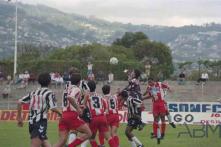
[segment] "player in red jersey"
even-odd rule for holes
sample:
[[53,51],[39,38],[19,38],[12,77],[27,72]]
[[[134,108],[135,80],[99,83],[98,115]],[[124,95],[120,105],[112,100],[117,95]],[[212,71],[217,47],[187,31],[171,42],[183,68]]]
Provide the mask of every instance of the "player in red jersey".
[[110,137],[109,130],[107,120],[105,115],[106,103],[104,99],[100,95],[95,92],[96,88],[96,86],[95,81],[89,81],[88,84],[90,91],[86,96],[86,103],[89,108],[91,115],[91,120],[90,125],[89,125],[92,132],[92,136],[90,142],[92,147],[98,147],[97,143],[95,140],[96,135],[97,131],[102,132],[104,132],[105,139],[107,140],[110,146],[111,147],[117,147],[115,144],[114,139]]
[[117,130],[119,126],[119,122],[118,105],[118,99],[116,95],[111,95],[110,91],[110,87],[109,85],[105,85],[102,87],[102,91],[104,95],[105,100],[106,98],[107,106],[107,120],[110,127],[110,129],[111,135],[114,140],[116,145],[119,146],[119,138],[117,134]]
[[70,131],[73,130],[75,130],[82,133],[81,136],[77,137],[72,143],[67,146],[69,147],[75,147],[79,145],[85,141],[86,140],[90,138],[92,134],[88,125],[81,119],[79,117],[82,113],[82,111],[79,105],[78,104],[79,99],[81,99],[81,91],[79,87],[78,87],[80,83],[81,79],[81,78],[80,74],[74,73],[76,74],[72,74],[70,79],[71,83],[66,94],[67,95],[63,97],[63,109],[62,118],[59,123],[59,135],[60,137],[59,142],[53,147],[63,147],[65,144]]
[[[161,86],[162,84],[162,90],[163,90],[162,92],[164,99],[166,111],[166,116],[170,125],[174,128],[176,128],[176,126],[172,120],[171,116],[169,112],[169,110],[167,106],[167,103],[165,99],[167,94],[166,95],[167,91],[171,92],[171,90],[169,86],[167,85],[169,84],[158,82]],[[151,86],[151,81],[154,81],[152,80],[154,79],[150,78],[149,77],[148,82],[149,80],[147,88],[144,94],[142,95],[144,96],[149,94],[149,96],[151,95],[148,93],[151,93],[151,88],[150,84]],[[147,100],[147,97],[146,98]]]
[[[149,78],[148,81],[148,86],[147,91],[144,95],[147,93],[148,93],[148,96],[144,97],[144,99],[147,98],[152,98],[153,103],[152,110],[154,119],[153,126],[153,138],[157,138],[158,139],[158,143],[160,143],[160,139],[162,139],[163,138],[165,133],[166,125],[165,117],[168,112],[169,112],[166,106],[166,103],[164,99],[164,90],[166,89],[170,90],[170,89],[167,85],[163,84],[160,82],[153,82],[155,81],[151,78]],[[161,121],[161,131],[159,131],[159,118]]]

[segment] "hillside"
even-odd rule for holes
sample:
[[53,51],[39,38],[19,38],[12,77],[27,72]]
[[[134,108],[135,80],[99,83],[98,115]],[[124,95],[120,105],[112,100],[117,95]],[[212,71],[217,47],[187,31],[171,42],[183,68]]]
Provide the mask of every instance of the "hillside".
[[[68,14],[43,5],[27,5],[19,3],[18,8],[18,40],[20,44],[28,44],[43,45],[57,47],[63,47],[79,44],[86,44],[96,42],[103,44],[111,44],[116,38],[120,38],[125,32],[130,32],[141,31],[148,35],[150,39],[166,43],[171,48],[174,61],[198,60],[199,56],[202,59],[216,59],[221,57],[221,24],[215,24],[213,23],[201,26],[168,27],[164,26],[134,25],[130,24],[114,23],[98,19],[95,17],[87,17],[74,14]],[[5,58],[13,54],[14,44],[14,27],[15,5],[6,2],[0,1],[0,59]]]

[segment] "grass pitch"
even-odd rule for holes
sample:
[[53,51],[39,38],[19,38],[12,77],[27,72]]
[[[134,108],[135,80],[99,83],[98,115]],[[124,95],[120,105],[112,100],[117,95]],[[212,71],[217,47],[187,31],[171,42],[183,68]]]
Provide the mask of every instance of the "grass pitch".
[[[178,136],[179,132],[186,132],[188,131],[185,126],[181,125],[178,125],[176,129],[174,129],[169,126],[167,126],[166,135],[164,139],[162,140],[160,145],[157,145],[156,140],[157,139],[150,139],[150,133],[152,130],[151,125],[147,125],[142,131],[134,131],[134,133],[141,141],[144,145],[146,147],[221,147],[221,128],[218,128],[215,133],[211,133],[213,132],[209,130],[208,133],[208,138],[204,132],[195,132],[195,136],[199,136],[197,137],[199,138],[191,138],[189,134],[184,134],[179,137]],[[30,143],[28,131],[28,124],[26,123],[23,128],[18,128],[15,122],[0,122],[0,147],[29,147]],[[57,124],[58,123],[49,123],[48,128],[48,133],[49,141],[54,144],[58,139]],[[124,134],[124,132],[126,125],[122,124],[119,129],[118,133],[120,138],[120,143],[121,147],[130,147],[130,145],[126,138]],[[199,129],[203,127],[201,126],[189,126],[192,137],[194,135],[193,133],[193,129]],[[203,137],[199,137],[200,136],[205,136]]]

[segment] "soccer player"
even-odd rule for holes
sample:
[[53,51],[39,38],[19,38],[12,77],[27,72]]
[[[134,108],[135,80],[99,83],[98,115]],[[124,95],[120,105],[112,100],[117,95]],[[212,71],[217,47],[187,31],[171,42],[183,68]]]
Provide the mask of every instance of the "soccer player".
[[[139,79],[141,74],[141,73],[138,69],[134,69],[131,74],[131,78],[129,82],[129,85],[124,89],[129,92],[129,96],[130,94],[131,96],[140,100],[143,100],[141,92],[140,83]],[[141,121],[139,125],[138,124],[138,129],[141,130],[143,129],[145,125],[142,121],[143,120],[139,120]],[[144,111],[145,108],[143,102],[140,107],[141,112]]]
[[[152,96],[151,98],[151,85],[153,85],[153,81],[155,81],[151,78],[149,78],[148,81],[148,85],[146,90],[144,94],[143,93],[144,98],[142,99],[146,99],[153,98]],[[176,128],[176,126],[172,120],[169,110],[167,106],[167,103],[165,99],[164,99],[166,111],[166,116],[170,125],[174,128]],[[162,91],[161,95],[162,94],[164,98],[166,98],[167,92],[167,91],[171,92],[171,90],[169,86],[168,85],[168,84],[163,83],[159,82],[158,81],[159,85],[163,85],[161,86],[163,91]]]
[[[164,94],[163,89],[168,89],[170,90],[168,86],[160,82],[156,82],[151,78],[149,78],[148,81],[149,86],[148,87],[149,96],[152,97],[153,104],[152,109],[154,119],[153,126],[153,131],[152,138],[157,138],[158,145],[160,143],[160,139],[163,139],[165,134],[166,124],[165,117],[168,111],[167,106],[166,108],[166,103],[164,99]],[[161,129],[160,131],[159,124],[159,120],[161,120]]]
[[80,74],[76,73],[72,74],[70,79],[71,83],[71,85],[69,86],[67,95],[63,97],[63,109],[62,118],[59,123],[59,138],[60,136],[59,142],[54,146],[57,147],[63,147],[65,144],[70,131],[73,130],[75,130],[82,133],[81,136],[77,137],[72,143],[67,146],[70,147],[75,147],[79,145],[85,141],[86,140],[90,138],[92,134],[88,125],[81,119],[79,117],[82,113],[82,111],[78,103],[79,99],[81,99],[81,91],[79,87],[80,81],[81,81],[81,77]]
[[47,116],[49,108],[52,112],[56,112],[61,118],[61,114],[57,108],[57,105],[54,93],[49,89],[48,88],[49,85],[51,81],[51,76],[47,73],[43,73],[39,75],[38,80],[38,81],[41,86],[41,88],[37,89],[20,99],[19,98],[17,110],[18,110],[18,115],[17,119],[18,123],[18,126],[21,127],[23,126],[22,111],[22,104],[29,104],[29,131],[31,139],[31,147],[38,147],[42,146],[47,147],[51,147],[51,146],[47,140]]
[[119,98],[124,99],[122,100],[126,101],[128,110],[128,123],[126,128],[125,133],[127,137],[130,142],[132,147],[143,147],[143,145],[140,141],[132,132],[135,128],[136,130],[139,125],[140,125],[141,121],[141,111],[140,107],[142,103],[142,101],[141,100],[134,97],[130,95],[127,94],[129,93],[125,90],[124,90],[119,94]]
[[95,139],[97,132],[98,130],[100,134],[102,132],[103,132],[106,140],[107,140],[110,146],[111,147],[117,147],[115,144],[114,139],[110,137],[108,125],[105,113],[106,105],[106,103],[104,99],[100,95],[96,93],[96,85],[95,81],[88,81],[88,84],[87,84],[90,90],[90,91],[86,96],[86,103],[89,108],[91,115],[91,120],[90,125],[89,125],[92,132],[92,136],[90,142],[92,147],[98,147],[97,143]]
[[114,140],[116,145],[119,146],[119,138],[117,134],[117,130],[119,126],[119,122],[118,105],[118,99],[116,95],[112,95],[110,92],[110,85],[105,85],[102,87],[102,91],[104,95],[104,99],[106,99],[107,105],[107,121],[110,127],[110,129],[111,135]]
[[134,91],[138,93],[139,95],[140,93],[139,97],[140,96],[142,95],[140,94],[141,92],[140,84],[139,79],[141,73],[138,69],[134,69],[132,73],[131,72],[131,77],[132,78],[128,79],[129,84],[125,89],[125,90],[130,91]]

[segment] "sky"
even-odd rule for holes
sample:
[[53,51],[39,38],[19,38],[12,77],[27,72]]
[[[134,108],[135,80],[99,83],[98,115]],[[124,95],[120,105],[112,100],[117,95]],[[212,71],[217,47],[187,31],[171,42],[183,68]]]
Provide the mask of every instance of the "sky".
[[221,23],[221,0],[17,0],[24,3],[35,4],[43,4],[51,7],[56,8],[64,12],[78,14],[86,16],[93,16],[113,22],[115,21],[124,23],[141,24],[153,25],[176,26],[180,26],[193,24],[194,25],[200,25],[212,22]]

